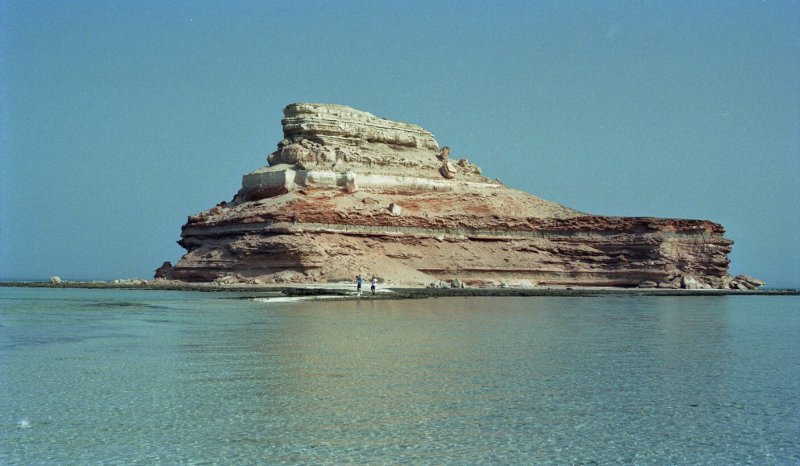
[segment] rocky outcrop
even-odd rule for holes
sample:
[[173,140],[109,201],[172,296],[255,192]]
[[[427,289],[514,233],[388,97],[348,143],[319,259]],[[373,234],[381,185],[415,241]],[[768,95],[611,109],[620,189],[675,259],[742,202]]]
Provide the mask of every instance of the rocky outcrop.
[[155,270],[154,277],[156,279],[170,279],[173,266],[170,261],[165,261],[162,265]]
[[739,275],[733,278],[726,277],[730,279],[724,281],[727,282],[729,288],[738,290],[743,291],[751,290],[755,290],[765,285],[765,282],[763,281],[747,275]]
[[505,186],[482,175],[478,167],[464,159],[455,162],[449,147],[441,150],[430,132],[414,125],[386,120],[348,107],[318,104],[291,104],[284,109],[283,139],[268,157],[268,166],[244,176],[241,188],[232,201],[190,217],[183,227],[180,243],[188,251],[169,272],[172,278],[189,281],[294,282],[351,280],[359,273],[389,281],[425,285],[442,282],[475,285],[570,285],[725,288],[734,283],[727,273],[731,244],[720,225],[702,220],[614,217],[589,215]]

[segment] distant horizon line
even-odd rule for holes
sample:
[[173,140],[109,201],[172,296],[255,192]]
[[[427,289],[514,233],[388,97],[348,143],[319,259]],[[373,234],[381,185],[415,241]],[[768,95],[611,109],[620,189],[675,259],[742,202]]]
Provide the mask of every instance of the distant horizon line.
[[23,278],[16,278],[0,277],[0,282],[47,282],[51,277],[56,276],[65,281],[81,282],[102,281],[125,280],[151,280],[154,278],[127,277],[123,278],[118,277],[112,278],[65,278],[65,276],[57,275],[51,275],[50,277],[42,278],[33,278],[29,277]]

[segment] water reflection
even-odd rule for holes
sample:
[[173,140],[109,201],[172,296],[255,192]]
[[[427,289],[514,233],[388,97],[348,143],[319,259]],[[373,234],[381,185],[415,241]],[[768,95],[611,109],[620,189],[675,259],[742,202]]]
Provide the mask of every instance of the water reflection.
[[[229,412],[220,415],[244,421],[230,438],[231,442],[265,446],[287,461],[300,450],[320,460],[346,448],[356,458],[402,451],[406,458],[446,458],[460,450],[476,461],[490,460],[498,447],[513,457],[535,459],[568,452],[579,461],[592,461],[592,450],[573,440],[583,438],[598,448],[636,437],[638,446],[667,455],[670,443],[696,440],[714,442],[709,426],[723,424],[730,412],[723,408],[736,390],[736,362],[729,350],[729,315],[725,298],[656,298],[611,297],[587,299],[543,298],[498,299],[454,298],[417,301],[371,301],[279,304],[232,314],[214,330],[202,328],[187,332],[187,364],[203,368],[205,375],[187,380],[192,390],[197,382]],[[620,447],[618,460],[634,460],[631,449]]]

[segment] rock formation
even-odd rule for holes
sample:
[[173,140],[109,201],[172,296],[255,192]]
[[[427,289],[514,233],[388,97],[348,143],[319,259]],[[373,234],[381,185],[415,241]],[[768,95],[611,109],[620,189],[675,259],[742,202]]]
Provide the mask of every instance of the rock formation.
[[165,279],[170,276],[173,267],[170,261],[165,261],[162,265],[155,270],[154,277],[156,279]]
[[277,282],[351,281],[359,273],[393,282],[424,285],[445,282],[468,286],[525,285],[564,285],[721,288],[754,286],[755,281],[727,276],[731,245],[721,225],[705,220],[612,217],[589,215],[502,185],[483,176],[479,168],[465,159],[455,160],[449,148],[440,149],[432,134],[419,126],[379,118],[369,113],[338,105],[298,103],[284,108],[283,139],[268,157],[268,166],[243,176],[242,187],[232,200],[188,218],[178,242],[188,251],[173,268],[161,271],[178,280],[264,283]]

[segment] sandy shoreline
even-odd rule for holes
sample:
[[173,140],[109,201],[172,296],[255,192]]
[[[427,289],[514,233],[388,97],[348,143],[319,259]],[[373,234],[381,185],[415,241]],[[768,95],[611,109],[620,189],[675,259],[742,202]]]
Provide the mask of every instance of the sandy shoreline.
[[148,281],[124,282],[119,283],[100,281],[63,281],[57,284],[44,281],[10,281],[0,282],[0,287],[55,288],[150,290],[238,293],[248,297],[274,297],[360,299],[410,299],[440,297],[472,297],[476,296],[519,297],[553,296],[562,297],[590,297],[616,295],[627,296],[777,296],[784,295],[793,296],[800,295],[800,291],[791,289],[774,289],[749,291],[709,289],[698,290],[678,289],[624,288],[602,287],[572,287],[492,288],[431,288],[415,287],[402,284],[380,284],[376,295],[371,295],[367,289],[360,298],[355,293],[355,285],[342,283],[290,285],[278,284],[264,285],[199,283],[159,281]]

